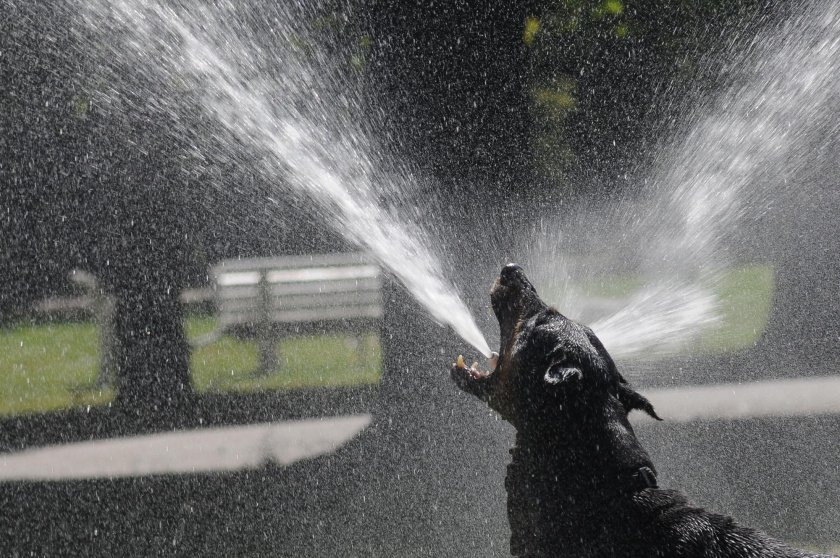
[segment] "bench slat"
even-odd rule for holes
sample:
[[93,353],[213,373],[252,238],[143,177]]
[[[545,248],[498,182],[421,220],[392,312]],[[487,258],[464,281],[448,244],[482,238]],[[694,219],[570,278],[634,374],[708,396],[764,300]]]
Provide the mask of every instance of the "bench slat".
[[[309,308],[270,312],[269,317],[272,324],[313,322],[351,321],[363,319],[381,319],[383,312],[382,305],[359,305],[361,306]],[[229,313],[220,317],[220,321],[223,326],[241,325],[258,326],[262,325],[263,313],[259,309],[252,312]]]
[[289,323],[332,320],[340,320],[360,318],[371,318],[380,319],[384,313],[381,305],[367,305],[365,306],[341,307],[334,307],[314,309],[306,309],[272,312],[271,317],[275,322]]
[[284,283],[274,284],[270,286],[270,292],[272,296],[294,295],[328,293],[341,293],[363,291],[381,291],[382,287],[382,282],[381,277],[354,280],[354,279],[325,282],[299,283]]
[[222,272],[216,274],[215,281],[218,286],[227,288],[240,286],[253,285],[258,285],[262,276],[262,271],[254,271]]
[[218,310],[220,314],[234,314],[242,312],[249,312],[256,311],[262,307],[262,305],[258,299],[250,298],[245,298],[241,299],[235,299],[227,300],[220,304]]
[[[353,291],[349,292],[327,292],[299,295],[287,295],[280,297],[270,297],[270,307],[276,309],[319,308],[330,306],[354,306],[381,303],[381,293],[377,291]],[[224,299],[219,306],[220,313],[232,313],[257,309],[263,306],[260,299],[253,297]]]
[[228,300],[243,299],[258,299],[261,295],[259,286],[244,287],[239,286],[235,287],[226,287],[217,289],[216,293],[217,299],[223,302]]
[[248,271],[266,269],[285,269],[305,267],[323,267],[349,265],[371,264],[371,258],[363,253],[333,253],[327,254],[292,256],[287,256],[268,258],[247,258],[226,260],[213,267],[213,274],[223,273],[231,271]]
[[300,295],[277,297],[272,297],[271,302],[272,308],[280,310],[288,310],[312,308],[320,308],[332,306],[355,306],[381,303],[381,293],[374,291],[364,291],[360,292],[332,293],[327,292],[310,295]]
[[272,284],[277,283],[292,283],[322,281],[329,281],[347,279],[365,279],[378,277],[380,272],[377,267],[370,265],[364,265],[362,266],[334,266],[318,268],[314,268],[310,267],[306,268],[277,270],[269,270],[266,274],[267,281]]
[[[368,278],[368,279],[332,281],[328,282],[294,283],[280,283],[269,286],[269,292],[271,296],[329,293],[338,292],[380,291],[382,287],[381,278]],[[217,289],[216,296],[223,301],[234,299],[255,298],[261,296],[260,287],[256,286],[228,286]]]

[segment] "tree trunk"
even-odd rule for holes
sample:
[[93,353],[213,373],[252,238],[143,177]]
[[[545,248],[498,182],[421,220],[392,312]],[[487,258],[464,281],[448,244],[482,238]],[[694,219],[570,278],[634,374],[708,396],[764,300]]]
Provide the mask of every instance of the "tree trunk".
[[172,424],[186,418],[183,413],[192,401],[192,392],[189,374],[189,347],[183,327],[183,312],[177,290],[163,284],[145,284],[138,282],[138,288],[123,286],[117,293],[117,302],[114,332],[117,339],[117,405],[133,418],[149,424]]

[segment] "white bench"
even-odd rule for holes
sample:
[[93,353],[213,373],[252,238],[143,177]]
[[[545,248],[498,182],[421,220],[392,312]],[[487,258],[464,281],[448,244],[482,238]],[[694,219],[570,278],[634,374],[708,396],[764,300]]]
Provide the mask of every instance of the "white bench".
[[225,334],[257,339],[260,347],[260,371],[269,373],[277,367],[276,342],[282,338],[297,335],[325,333],[349,333],[357,337],[366,332],[379,332],[383,313],[382,296],[382,272],[364,253],[337,253],[332,254],[224,260],[211,268],[211,277],[217,305],[218,325],[213,337]]

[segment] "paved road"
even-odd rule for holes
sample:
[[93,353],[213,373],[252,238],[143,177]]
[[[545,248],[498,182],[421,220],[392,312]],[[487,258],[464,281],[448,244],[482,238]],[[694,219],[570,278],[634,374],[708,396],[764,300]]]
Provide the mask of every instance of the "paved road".
[[[640,390],[652,402],[658,414],[668,421],[685,422],[700,419],[722,418],[727,419],[742,419],[758,417],[787,417],[807,415],[840,414],[840,376],[770,380],[766,381]],[[644,416],[641,412],[634,416]]]

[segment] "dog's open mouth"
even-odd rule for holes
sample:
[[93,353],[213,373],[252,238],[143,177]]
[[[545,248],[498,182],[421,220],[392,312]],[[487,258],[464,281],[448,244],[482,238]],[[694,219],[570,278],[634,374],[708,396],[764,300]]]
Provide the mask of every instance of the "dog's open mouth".
[[[504,354],[509,349],[508,345],[513,341],[515,325],[522,317],[533,298],[541,305],[535,289],[525,275],[521,267],[516,264],[509,264],[503,267],[492,288],[490,294],[492,308],[499,322],[501,343],[500,352]],[[466,384],[487,379],[497,371],[499,358],[499,353],[494,352],[488,359],[488,369],[481,368],[478,362],[474,362],[471,366],[467,366],[463,356],[459,355],[458,359],[452,365],[453,377],[462,388],[466,388]]]
[[472,380],[480,380],[489,377],[496,368],[498,360],[498,353],[493,352],[491,356],[488,360],[488,369],[484,370],[479,367],[479,363],[476,361],[468,368],[462,355],[459,355],[453,366],[454,367],[467,374]]

